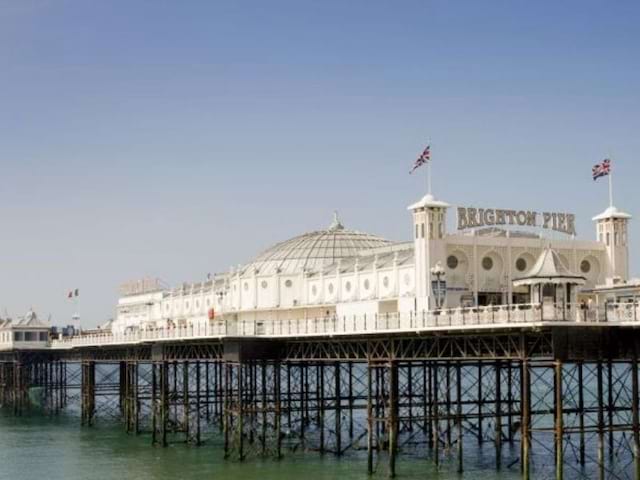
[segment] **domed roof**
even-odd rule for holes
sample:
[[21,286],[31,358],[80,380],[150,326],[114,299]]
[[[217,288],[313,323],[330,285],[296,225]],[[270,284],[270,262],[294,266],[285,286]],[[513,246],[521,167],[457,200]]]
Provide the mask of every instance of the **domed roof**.
[[276,273],[287,274],[316,271],[341,259],[355,257],[360,251],[383,246],[390,244],[391,242],[380,237],[352,230],[346,230],[335,213],[332,224],[326,229],[303,234],[275,245],[262,253],[243,268],[244,274],[251,274],[254,270],[261,275],[271,275]]

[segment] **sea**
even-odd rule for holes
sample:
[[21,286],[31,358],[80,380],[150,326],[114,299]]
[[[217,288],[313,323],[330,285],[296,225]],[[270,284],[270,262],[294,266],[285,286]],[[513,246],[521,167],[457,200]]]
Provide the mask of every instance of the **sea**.
[[[376,465],[376,472],[371,478],[366,472],[366,456],[364,452],[352,452],[340,457],[316,452],[285,452],[281,460],[251,458],[242,462],[224,459],[222,438],[217,436],[210,437],[204,445],[196,447],[176,442],[165,448],[152,446],[150,436],[127,434],[119,423],[103,424],[92,427],[81,427],[79,418],[74,415],[49,416],[36,414],[16,417],[0,413],[0,480],[84,480],[89,479],[112,480],[226,479],[243,480],[308,480],[317,479],[364,480],[372,478],[387,478],[386,462],[382,461]],[[483,455],[481,448],[470,445],[464,450],[470,464],[464,474],[457,474],[455,458],[436,469],[431,461],[418,455],[400,456],[398,460],[397,479],[462,479],[485,480],[521,478],[518,466],[504,467],[498,473],[492,462],[493,451],[489,445]],[[486,466],[482,461],[482,457],[487,457]]]

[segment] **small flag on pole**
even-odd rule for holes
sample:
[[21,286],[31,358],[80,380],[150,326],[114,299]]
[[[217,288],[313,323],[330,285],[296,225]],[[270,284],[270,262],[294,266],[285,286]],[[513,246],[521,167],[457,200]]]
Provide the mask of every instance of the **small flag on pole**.
[[409,173],[411,174],[417,169],[431,160],[430,147],[430,145],[427,145],[427,146],[422,153],[414,163],[413,167]]
[[600,163],[595,165],[592,169],[593,180],[595,181],[601,177],[610,175],[611,171],[611,159],[605,159]]

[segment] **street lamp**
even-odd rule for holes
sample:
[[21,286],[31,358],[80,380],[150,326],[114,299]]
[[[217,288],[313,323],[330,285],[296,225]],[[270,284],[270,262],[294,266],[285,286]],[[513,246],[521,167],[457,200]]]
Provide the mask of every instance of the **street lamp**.
[[442,294],[446,287],[446,283],[444,279],[446,272],[442,266],[441,262],[437,262],[435,266],[430,269],[431,276],[436,278],[436,280],[432,282],[432,289],[436,296],[436,308],[439,309],[442,307],[444,298]]

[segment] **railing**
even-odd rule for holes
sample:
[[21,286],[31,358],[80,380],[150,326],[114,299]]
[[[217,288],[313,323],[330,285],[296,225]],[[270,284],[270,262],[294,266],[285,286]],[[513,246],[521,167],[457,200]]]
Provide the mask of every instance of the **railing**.
[[547,322],[582,323],[624,323],[637,322],[640,318],[640,303],[609,303],[599,307],[582,304],[572,304],[564,306],[552,304],[521,304],[463,308],[403,314],[396,313],[369,315],[293,319],[289,320],[243,320],[239,321],[223,320],[201,324],[170,328],[135,329],[130,331],[75,336],[52,341],[51,348],[66,348],[114,344],[131,344],[158,341],[183,340],[212,337],[263,336],[348,335],[400,331],[418,331],[432,329],[453,329],[478,326],[506,326]]

